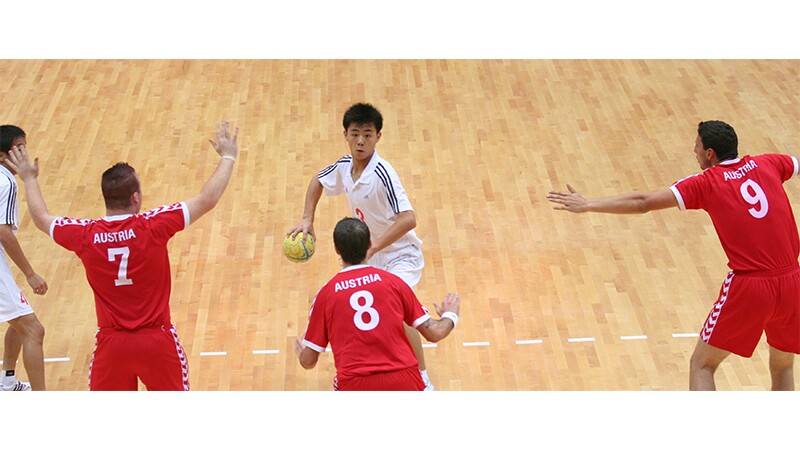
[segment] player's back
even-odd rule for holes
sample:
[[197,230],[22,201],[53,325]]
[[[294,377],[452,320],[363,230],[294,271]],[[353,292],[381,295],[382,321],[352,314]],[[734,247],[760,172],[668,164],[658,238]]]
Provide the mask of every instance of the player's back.
[[731,161],[725,161],[704,171],[696,176],[679,181],[676,185],[681,195],[679,201],[684,209],[705,209],[711,217],[729,261],[730,268],[740,272],[765,271],[775,271],[797,266],[798,253],[800,249],[796,221],[788,198],[782,183],[798,174],[797,159],[783,155],[769,154],[751,157],[747,156]]
[[338,376],[343,377],[355,375],[360,376],[415,367],[418,363],[405,333],[404,322],[412,324],[420,318],[427,315],[410,288],[398,277],[381,269],[361,265],[346,269],[338,273],[318,294],[317,301],[324,297],[323,304],[325,319],[328,336],[334,355]]
[[171,276],[167,245],[168,240],[188,222],[184,215],[185,208],[181,203],[134,215],[112,216],[94,220],[82,220],[59,218],[54,222],[51,233],[56,242],[77,254],[83,263],[88,281],[94,291],[99,327],[134,329],[166,325],[170,324],[169,302],[171,287]]

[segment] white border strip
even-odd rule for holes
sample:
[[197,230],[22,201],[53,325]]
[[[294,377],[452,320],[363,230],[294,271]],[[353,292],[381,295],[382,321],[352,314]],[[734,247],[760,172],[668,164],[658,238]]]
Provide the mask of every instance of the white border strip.
[[436,348],[437,346],[437,344],[433,343],[423,343],[422,346],[424,348]]
[[256,355],[265,354],[278,354],[281,352],[280,351],[276,349],[277,350],[253,350],[252,354]]
[[540,339],[534,339],[530,340],[516,340],[515,343],[519,345],[538,344],[542,344],[543,341]]
[[70,358],[68,357],[57,357],[55,358],[44,358],[44,362],[66,362],[70,361]]
[[463,345],[465,347],[484,346],[488,346],[491,344],[487,341],[483,341],[485,342],[464,342]]
[[648,339],[648,335],[632,335],[628,336],[620,336],[621,341],[622,340],[644,340]]
[[594,342],[596,338],[592,337],[586,337],[582,338],[568,338],[567,341],[572,343],[587,342]]
[[684,338],[695,337],[699,337],[699,333],[673,333],[672,336],[674,338]]
[[220,352],[201,352],[200,351],[199,356],[226,356],[227,354],[227,352],[222,351]]

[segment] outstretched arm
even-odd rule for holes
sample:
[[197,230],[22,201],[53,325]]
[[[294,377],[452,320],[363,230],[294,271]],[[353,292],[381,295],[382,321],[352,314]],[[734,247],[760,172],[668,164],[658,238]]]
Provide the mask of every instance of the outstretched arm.
[[561,205],[553,208],[557,210],[564,210],[577,213],[590,212],[597,212],[617,214],[642,214],[651,211],[680,206],[677,199],[670,189],[648,192],[635,192],[609,197],[593,199],[588,199],[579,194],[569,183],[567,187],[569,192],[550,191],[546,198],[551,202]]
[[49,235],[50,231],[50,227],[55,218],[49,214],[42,194],[38,182],[38,177],[39,171],[38,158],[31,162],[25,148],[12,148],[9,152],[9,158],[6,160],[8,165],[19,175],[26,187],[27,194],[26,197],[30,213],[36,227],[45,233]]
[[437,320],[435,319],[430,319],[416,327],[423,337],[430,342],[437,342],[448,336],[456,326],[458,321],[458,315],[460,308],[460,296],[456,293],[448,293],[443,300],[441,307],[434,303],[434,307],[441,318]]
[[186,201],[191,222],[195,222],[201,217],[215,207],[227,187],[232,174],[235,160],[238,153],[237,138],[239,129],[236,127],[232,136],[229,122],[223,120],[216,128],[217,141],[209,140],[212,145],[221,158],[216,169],[203,187],[198,195]]
[[305,199],[304,210],[303,217],[300,222],[287,232],[286,236],[290,236],[293,238],[298,234],[302,232],[304,238],[310,234],[316,242],[316,237],[313,224],[315,216],[316,208],[321,198],[323,191],[323,186],[315,175],[311,180],[308,187]]

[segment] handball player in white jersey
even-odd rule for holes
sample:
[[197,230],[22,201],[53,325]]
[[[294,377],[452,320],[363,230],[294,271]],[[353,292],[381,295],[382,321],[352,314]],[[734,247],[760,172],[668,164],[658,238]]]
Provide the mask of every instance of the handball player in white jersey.
[[[346,194],[353,215],[368,225],[373,241],[367,255],[367,263],[401,277],[412,289],[419,283],[424,265],[421,248],[422,240],[415,234],[416,218],[413,208],[394,168],[377,153],[376,146],[381,137],[383,121],[381,113],[372,105],[358,102],[347,110],[343,118],[344,137],[350,149],[350,155],[344,156],[314,176],[308,186],[302,220],[288,232],[287,236],[312,235],[316,241],[314,222],[317,205],[324,191],[329,196]],[[434,390],[427,373],[423,350],[419,333],[411,327],[406,327],[407,335],[419,362],[419,367],[425,386],[425,390]]]

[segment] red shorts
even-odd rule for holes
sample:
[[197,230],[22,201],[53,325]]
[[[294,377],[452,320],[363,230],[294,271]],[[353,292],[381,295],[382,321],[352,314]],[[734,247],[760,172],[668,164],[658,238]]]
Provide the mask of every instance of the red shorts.
[[745,357],[751,357],[762,335],[766,333],[768,344],[775,349],[786,352],[800,354],[800,266],[786,270],[766,273],[754,273],[736,274],[730,271],[723,284],[718,298],[708,316],[700,335],[702,340],[712,346]]
[[334,390],[341,391],[421,391],[425,388],[418,366],[415,366],[411,368],[388,372],[374,374],[367,376],[334,377]]
[[149,391],[189,391],[188,370],[188,362],[173,325],[128,331],[105,328],[98,330],[96,337],[96,345],[89,371],[89,389],[93,391],[134,391],[138,389],[138,379],[142,382]]

